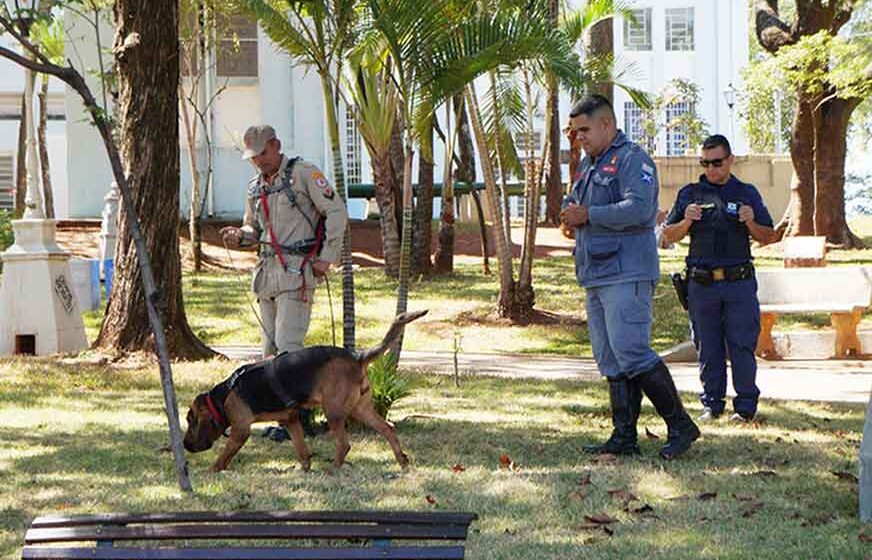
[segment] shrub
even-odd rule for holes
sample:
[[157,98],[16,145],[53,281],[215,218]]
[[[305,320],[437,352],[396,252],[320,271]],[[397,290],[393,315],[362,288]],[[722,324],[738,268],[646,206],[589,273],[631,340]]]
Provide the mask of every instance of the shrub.
[[391,354],[385,354],[374,361],[369,367],[368,374],[371,387],[373,403],[376,411],[385,419],[390,409],[397,401],[410,395],[411,391],[409,379],[398,371],[396,357]]

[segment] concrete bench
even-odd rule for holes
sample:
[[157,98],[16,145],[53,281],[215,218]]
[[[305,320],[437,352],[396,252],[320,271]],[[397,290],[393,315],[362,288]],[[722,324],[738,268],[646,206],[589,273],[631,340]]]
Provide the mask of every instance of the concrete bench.
[[756,352],[761,358],[778,358],[771,332],[779,314],[828,313],[836,335],[834,357],[843,357],[862,353],[857,333],[857,328],[863,313],[872,303],[872,280],[868,270],[862,267],[829,267],[821,268],[757,269],[758,293],[761,312],[761,329]]

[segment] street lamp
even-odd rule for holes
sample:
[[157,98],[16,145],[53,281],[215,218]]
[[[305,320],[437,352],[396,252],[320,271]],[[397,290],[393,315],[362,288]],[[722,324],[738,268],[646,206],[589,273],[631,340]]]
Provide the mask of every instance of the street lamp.
[[733,137],[734,133],[733,129],[734,123],[734,111],[733,111],[736,99],[736,90],[731,81],[722,93],[725,101],[728,107],[729,111],[730,142],[734,141]]
[[[44,219],[45,215],[39,188],[37,162],[37,148],[33,122],[33,71],[27,68],[25,72],[24,111],[22,117],[25,121],[26,171],[26,189],[24,219]],[[29,37],[30,28],[34,20],[39,4],[39,0],[4,0],[6,12],[17,23],[21,33],[25,37]],[[33,59],[33,54],[27,51],[26,55],[29,59]]]

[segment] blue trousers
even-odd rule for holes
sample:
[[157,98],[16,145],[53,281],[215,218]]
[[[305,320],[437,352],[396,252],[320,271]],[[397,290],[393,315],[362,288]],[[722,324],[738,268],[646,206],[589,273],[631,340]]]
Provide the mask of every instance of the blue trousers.
[[753,416],[756,412],[760,392],[756,385],[757,364],[754,354],[760,329],[760,316],[756,278],[730,282],[722,281],[706,285],[690,280],[688,297],[693,341],[699,356],[699,368],[703,391],[699,397],[703,405],[712,409],[713,413],[718,414],[724,411],[727,379],[726,365],[727,351],[730,357],[733,387],[737,395],[733,402],[735,412],[747,416]]
[[586,299],[588,327],[594,356],[601,374],[608,378],[632,377],[654,368],[660,360],[659,355],[651,349],[650,340],[652,317],[652,305],[655,283],[651,281],[641,281],[586,288]]

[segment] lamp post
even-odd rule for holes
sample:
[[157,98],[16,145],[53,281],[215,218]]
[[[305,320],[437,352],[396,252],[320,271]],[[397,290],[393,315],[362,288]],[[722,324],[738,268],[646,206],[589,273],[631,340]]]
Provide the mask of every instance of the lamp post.
[[734,142],[734,110],[736,90],[731,81],[723,91],[724,100],[728,107],[729,111],[730,142]]
[[[3,273],[0,285],[0,356],[14,353],[43,355],[61,352],[76,352],[87,346],[83,322],[78,303],[71,286],[70,257],[56,242],[56,221],[45,217],[39,185],[32,105],[33,91],[32,71],[27,70],[25,77],[25,108],[24,113],[26,137],[26,166],[27,188],[23,218],[12,222],[15,243],[0,255],[3,262]],[[22,37],[27,37],[39,6],[39,0],[4,0],[5,15],[16,23]],[[26,51],[26,55],[33,60],[33,54]]]
[[[37,143],[34,131],[33,116],[33,72],[29,69],[25,69],[24,112],[22,116],[25,121],[26,170],[26,189],[24,219],[44,219],[45,215],[39,185],[37,164]],[[22,35],[27,38],[37,10],[39,6],[39,0],[4,0],[6,11],[16,22]],[[28,52],[26,56],[32,59],[32,54]]]

